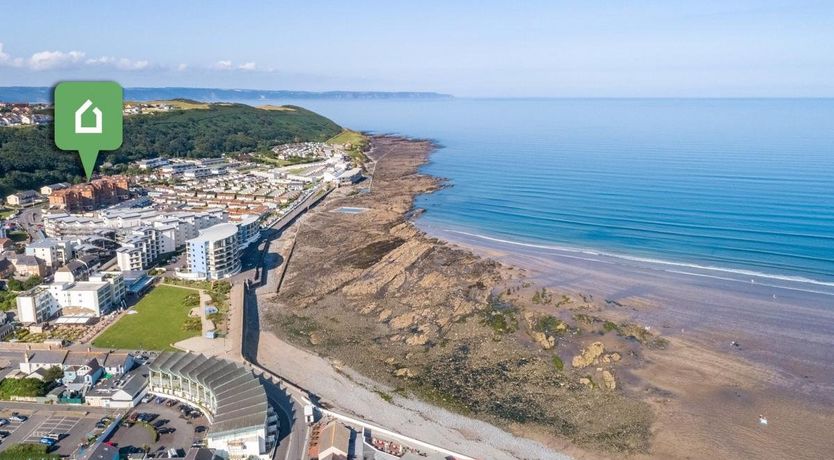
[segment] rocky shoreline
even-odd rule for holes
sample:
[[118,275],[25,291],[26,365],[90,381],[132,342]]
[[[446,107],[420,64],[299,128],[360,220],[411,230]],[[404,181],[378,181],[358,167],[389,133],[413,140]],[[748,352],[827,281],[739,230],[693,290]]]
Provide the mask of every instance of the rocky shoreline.
[[[648,403],[627,393],[617,381],[643,365],[646,351],[666,348],[666,340],[627,320],[614,320],[604,316],[605,304],[590,296],[552,291],[530,281],[521,270],[477,255],[424,234],[409,221],[415,196],[437,190],[441,180],[417,173],[435,147],[430,142],[383,136],[374,138],[371,159],[376,161],[372,183],[338,191],[303,219],[280,293],[270,300],[264,317],[279,337],[333,359],[392,389],[396,396],[417,398],[561,448],[571,442],[570,454],[582,457],[650,453],[654,416]],[[338,212],[340,207],[365,208],[354,214]]]

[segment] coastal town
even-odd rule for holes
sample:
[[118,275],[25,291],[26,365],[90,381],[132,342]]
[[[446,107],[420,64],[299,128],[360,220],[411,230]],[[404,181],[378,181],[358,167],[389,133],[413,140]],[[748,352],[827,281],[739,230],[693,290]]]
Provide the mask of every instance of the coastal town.
[[[133,162],[123,174],[96,177],[88,182],[43,184],[38,190],[23,190],[5,197],[0,232],[3,313],[0,317],[0,397],[10,403],[0,403],[0,451],[26,452],[36,446],[61,457],[91,459],[124,457],[135,458],[390,459],[469,458],[317,405],[310,394],[246,358],[245,291],[262,269],[264,237],[289,227],[309,208],[332,192],[361,193],[367,171],[351,157],[358,147],[347,143],[304,142],[276,145],[267,152],[194,159],[161,156]],[[164,105],[127,105],[124,116],[170,109]]]
[[834,3],[822,1],[544,2],[244,2],[6,2],[0,36],[0,460],[706,460],[834,459],[834,58]]
[[14,127],[40,125],[51,123],[53,117],[48,114],[49,106],[45,104],[11,103],[0,102],[0,127]]

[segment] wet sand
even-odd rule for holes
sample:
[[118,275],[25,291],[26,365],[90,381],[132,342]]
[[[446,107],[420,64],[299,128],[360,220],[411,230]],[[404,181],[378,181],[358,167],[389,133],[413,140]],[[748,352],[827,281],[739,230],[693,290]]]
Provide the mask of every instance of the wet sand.
[[[583,252],[515,244],[423,224],[418,220],[417,225],[429,234],[513,266],[522,268],[526,277],[557,290],[590,294],[599,300],[607,300],[611,316],[633,319],[672,339],[669,350],[648,352],[645,366],[632,372],[627,382],[628,390],[650,401],[658,414],[651,458],[825,458],[830,455],[830,440],[834,438],[834,316],[834,292],[824,286],[809,286],[785,280],[764,279],[744,274],[712,272],[690,268],[671,267]],[[759,413],[768,417],[768,426],[759,424]]]

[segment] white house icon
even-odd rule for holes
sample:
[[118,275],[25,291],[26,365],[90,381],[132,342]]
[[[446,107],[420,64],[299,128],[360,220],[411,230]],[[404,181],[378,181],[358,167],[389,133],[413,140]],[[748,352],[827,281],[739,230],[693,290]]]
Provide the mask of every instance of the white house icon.
[[92,101],[87,99],[75,113],[75,133],[80,134],[102,134],[102,113],[100,109],[96,107],[93,108],[93,112],[95,116],[95,125],[91,127],[82,126],[82,116],[92,105]]

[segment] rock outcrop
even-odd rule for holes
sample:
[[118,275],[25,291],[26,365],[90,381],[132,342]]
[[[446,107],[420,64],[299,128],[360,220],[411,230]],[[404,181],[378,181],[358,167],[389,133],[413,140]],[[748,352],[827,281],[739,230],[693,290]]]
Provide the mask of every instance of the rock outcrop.
[[600,356],[604,353],[604,345],[600,342],[594,342],[583,350],[581,354],[573,357],[572,362],[572,366],[575,368],[583,368],[595,363]]
[[555,346],[555,338],[542,332],[534,331],[531,333],[531,337],[543,350],[549,350]]
[[608,370],[604,370],[602,373],[602,378],[604,386],[608,390],[612,390],[616,389],[616,381],[614,375]]

